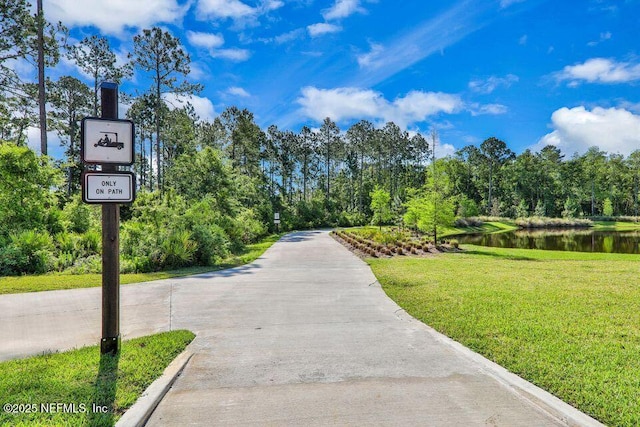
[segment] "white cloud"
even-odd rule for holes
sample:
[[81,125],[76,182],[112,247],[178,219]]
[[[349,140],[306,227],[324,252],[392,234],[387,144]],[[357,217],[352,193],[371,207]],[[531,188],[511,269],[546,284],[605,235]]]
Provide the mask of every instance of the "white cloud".
[[244,89],[240,87],[230,87],[227,91],[228,94],[240,97],[250,97],[250,94]]
[[384,51],[384,47],[380,44],[370,43],[370,48],[372,49],[368,53],[357,56],[357,61],[361,68],[365,68],[375,63],[379,59],[381,55]]
[[264,0],[254,8],[239,0],[198,0],[196,8],[196,14],[200,20],[213,19],[231,19],[235,21],[250,21],[254,20],[259,16],[280,8],[284,6],[284,2],[280,0]]
[[317,23],[308,26],[307,29],[311,37],[315,37],[320,36],[326,34],[340,32],[342,29],[342,27],[333,24],[325,23]]
[[555,78],[559,81],[569,81],[569,86],[575,87],[582,81],[593,83],[606,83],[610,84],[617,83],[622,83],[640,80],[640,64],[634,64],[627,62],[618,62],[605,58],[592,58],[581,64],[577,64],[572,66],[567,66],[561,71],[554,74]]
[[499,87],[503,87],[508,88],[514,83],[518,82],[519,80],[518,76],[512,74],[508,74],[507,76],[503,77],[491,76],[483,80],[480,79],[471,81],[468,85],[471,90],[478,93],[485,94],[490,94]]
[[284,6],[284,2],[279,0],[265,0],[261,6],[261,10],[266,12],[276,10]]
[[233,48],[227,49],[220,49],[214,50],[210,53],[212,57],[227,59],[233,61],[240,62],[248,60],[250,56],[250,51],[245,49]]
[[173,93],[163,94],[163,98],[172,108],[180,108],[184,106],[188,103],[192,105],[196,113],[200,118],[200,119],[212,121],[216,116],[214,106],[210,99],[194,95],[188,97],[182,96],[178,96]]
[[320,89],[313,87],[304,87],[302,91],[302,95],[297,101],[302,107],[302,112],[305,116],[321,122],[326,116],[337,122],[349,120],[369,119],[380,122],[394,121],[400,128],[405,128],[411,124],[424,121],[429,117],[441,113],[454,113],[465,107],[459,96],[438,92],[430,92],[412,91],[405,96],[397,98],[392,102],[384,98],[382,93],[368,89],[362,89],[350,87],[327,89]]
[[190,30],[186,32],[187,39],[191,45],[210,49],[214,49],[219,47],[224,44],[224,39],[221,34],[217,34],[201,32],[195,32]]
[[606,108],[597,107],[589,111],[583,106],[569,109],[565,107],[555,111],[552,115],[552,126],[554,130],[543,137],[534,148],[540,149],[549,144],[556,146],[566,153],[584,153],[590,146],[597,146],[602,150],[611,153],[619,153],[627,155],[640,147],[640,116],[622,108]]
[[344,18],[349,16],[357,12],[365,12],[360,6],[360,0],[335,0],[334,5],[328,9],[327,9],[322,12],[322,16],[327,20],[331,20]]
[[447,94],[440,92],[431,92],[413,91],[408,93],[405,97],[398,98],[393,102],[392,115],[397,115],[399,121],[403,119],[412,122],[419,122],[423,121],[429,116],[437,114],[442,112],[450,114],[458,111],[462,109],[463,103],[458,95]]
[[502,8],[506,8],[513,4],[524,2],[526,0],[500,0],[500,7]]
[[436,158],[443,158],[449,156],[453,156],[457,150],[453,145],[445,143],[441,143],[437,145],[436,146]]
[[306,87],[302,89],[302,97],[296,101],[302,106],[303,113],[308,117],[321,121],[326,117],[330,117],[332,120],[339,121],[351,119],[380,117],[382,112],[386,107],[388,103],[383,97],[381,93],[370,90],[365,90],[353,88],[320,89],[313,87]]
[[528,40],[528,35],[524,34],[526,35],[521,36],[518,41],[519,44],[524,46],[525,45],[527,44]]
[[508,109],[507,107],[501,104],[490,104],[482,105],[474,104],[470,106],[469,110],[472,116],[487,115],[499,115],[507,113]]
[[273,41],[278,44],[283,44],[297,39],[301,37],[304,33],[304,29],[300,28],[288,32],[280,35],[273,38]]
[[204,18],[223,19],[229,18],[234,19],[239,19],[254,16],[257,12],[257,10],[238,0],[199,0],[197,6],[196,10],[200,17]]
[[[57,159],[62,159],[64,156],[64,148],[62,145],[62,141],[56,131],[47,131],[47,150],[48,156]],[[40,130],[38,127],[28,127],[26,130],[27,145],[37,153],[41,153]]]
[[190,70],[189,77],[192,79],[197,81],[209,78],[210,74],[206,69],[206,66],[196,62],[190,62]]
[[246,61],[250,56],[250,50],[235,48],[219,49],[224,43],[224,39],[221,34],[187,31],[186,35],[188,40],[191,45],[208,49],[212,57],[226,59],[238,62]]
[[145,28],[161,22],[170,23],[180,20],[186,13],[189,5],[181,5],[175,0],[147,0],[143,1],[117,0],[104,1],[100,0],[84,0],[80,6],[77,0],[48,0],[46,6],[47,18],[52,22],[60,21],[68,27],[81,26],[96,26],[102,34],[123,35],[125,29]]
[[592,41],[586,44],[589,45],[587,46],[593,47],[605,41],[610,40],[612,36],[611,32],[606,32],[600,33],[599,38],[600,39],[596,41]]

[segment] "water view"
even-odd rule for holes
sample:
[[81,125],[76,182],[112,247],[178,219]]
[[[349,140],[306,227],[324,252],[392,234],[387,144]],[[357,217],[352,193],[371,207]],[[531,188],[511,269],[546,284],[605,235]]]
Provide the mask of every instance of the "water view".
[[470,244],[494,247],[572,251],[589,252],[620,253],[640,254],[640,231],[626,232],[596,231],[580,229],[562,230],[521,230],[490,234],[462,235],[455,237],[462,244]]

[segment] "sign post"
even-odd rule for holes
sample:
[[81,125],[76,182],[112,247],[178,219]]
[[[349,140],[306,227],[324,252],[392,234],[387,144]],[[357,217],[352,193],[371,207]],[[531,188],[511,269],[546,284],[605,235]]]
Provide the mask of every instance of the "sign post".
[[101,171],[84,171],[82,177],[83,202],[102,204],[102,325],[101,354],[116,354],[120,349],[119,301],[120,294],[119,259],[119,236],[120,214],[119,203],[131,203],[135,198],[135,181],[133,173],[118,171],[118,165],[131,165],[134,161],[134,129],[132,121],[118,120],[118,86],[114,83],[105,82],[100,85],[102,118],[85,118],[82,122],[82,140],[81,149],[82,159],[85,164],[101,165]]
[[279,232],[280,224],[280,216],[279,212],[275,212],[274,215],[274,224],[276,225],[276,229],[278,233]]
[[[119,315],[119,234],[120,212],[118,204],[102,204],[102,248],[103,252],[102,267],[102,327],[101,354],[111,353],[115,354],[119,352],[120,344]],[[118,119],[118,92],[117,85],[110,85],[102,83],[101,88],[101,106],[103,119]],[[117,172],[117,165],[103,165],[102,169],[104,173]]]

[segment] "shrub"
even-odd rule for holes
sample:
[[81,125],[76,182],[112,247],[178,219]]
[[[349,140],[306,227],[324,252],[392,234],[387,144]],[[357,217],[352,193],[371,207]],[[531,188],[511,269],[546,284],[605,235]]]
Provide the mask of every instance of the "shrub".
[[215,225],[209,226],[198,224],[193,227],[192,232],[192,239],[196,242],[197,246],[194,256],[195,262],[200,265],[212,265],[228,256],[230,243],[228,238],[220,226]]
[[257,239],[266,234],[268,228],[256,218],[255,212],[251,209],[243,209],[236,218],[235,225],[239,239],[244,244],[255,242]]
[[48,233],[34,230],[28,230],[10,236],[9,243],[0,252],[0,271],[4,275],[14,275],[28,273],[44,273],[53,268],[55,260],[53,252],[54,249],[53,240]]
[[71,274],[96,274],[101,273],[102,269],[102,260],[101,256],[97,255],[92,255],[88,257],[78,258],[71,267],[65,271]]
[[367,223],[367,219],[365,215],[361,213],[357,212],[348,212],[344,211],[339,214],[337,221],[340,227],[344,227],[361,226]]
[[82,256],[96,255],[101,253],[102,241],[102,236],[100,231],[94,230],[90,230],[80,236],[79,245],[81,252]]
[[62,218],[68,230],[73,232],[82,233],[88,231],[93,224],[92,218],[91,207],[81,201],[79,196],[76,196],[69,201],[64,207],[62,211]]
[[27,258],[20,249],[13,245],[8,245],[0,248],[0,276],[5,276],[18,275],[22,273],[22,269],[28,262]]
[[454,226],[459,227],[465,228],[468,227],[481,227],[484,223],[484,221],[478,217],[467,217],[465,218],[459,218],[454,222]]
[[55,245],[59,253],[64,253],[73,254],[78,257],[79,251],[79,246],[80,236],[74,233],[62,232],[55,235],[54,238]]
[[527,218],[519,218],[515,220],[515,224],[523,228],[558,228],[581,227],[589,227],[593,225],[592,221],[587,219],[561,218],[531,217]]
[[75,253],[67,252],[63,252],[58,254],[54,261],[53,270],[60,272],[72,266],[77,258],[77,256]]
[[193,259],[197,246],[196,242],[191,239],[191,233],[185,230],[176,231],[172,230],[161,242],[161,254],[160,267],[177,268],[189,265]]

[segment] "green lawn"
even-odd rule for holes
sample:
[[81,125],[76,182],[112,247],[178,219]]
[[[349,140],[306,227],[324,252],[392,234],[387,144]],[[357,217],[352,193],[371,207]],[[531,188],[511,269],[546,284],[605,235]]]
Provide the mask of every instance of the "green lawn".
[[[101,286],[102,280],[101,274],[87,274],[75,275],[60,273],[54,274],[16,276],[12,277],[0,277],[0,294],[20,293],[67,289],[94,287]],[[184,268],[176,270],[146,273],[126,274],[120,274],[120,284],[129,284],[183,276],[219,270],[246,264],[252,262],[259,257],[274,243],[279,239],[281,235],[272,235],[254,244],[247,245],[242,253],[234,255],[215,266],[203,266]]]
[[412,315],[439,331],[554,394],[563,400],[607,424],[619,426],[640,426],[640,258],[636,255],[584,253],[489,248],[465,245],[466,252],[422,258],[396,257],[389,259],[372,259],[368,261],[387,294]]
[[[123,342],[119,356],[101,356],[99,346],[86,347],[81,349],[0,363],[0,403],[4,406],[0,416],[0,425],[23,426],[112,426],[154,380],[160,376],[166,367],[194,339],[194,334],[188,331],[172,331]],[[93,408],[100,408],[106,412],[94,411]]]

